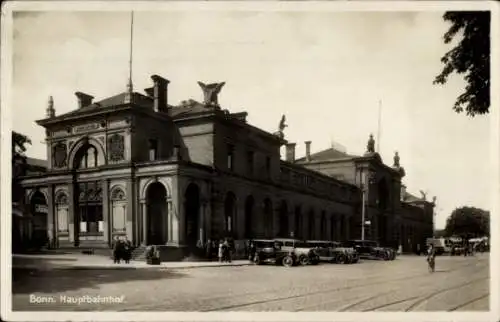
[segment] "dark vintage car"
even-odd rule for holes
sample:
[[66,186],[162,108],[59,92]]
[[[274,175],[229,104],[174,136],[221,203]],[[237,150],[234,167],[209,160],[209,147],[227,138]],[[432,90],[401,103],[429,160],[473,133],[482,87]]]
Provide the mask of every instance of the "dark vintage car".
[[259,265],[264,264],[269,264],[282,265],[286,267],[290,267],[296,265],[298,261],[294,253],[286,250],[283,250],[280,244],[273,240],[252,240],[255,246],[256,252],[253,260],[255,264]]
[[348,247],[343,247],[340,242],[330,241],[313,240],[309,240],[305,242],[312,247],[314,247],[321,261],[326,262],[344,264],[357,263],[359,260],[359,256],[357,252],[352,248]]
[[314,248],[301,240],[288,238],[276,238],[275,241],[279,243],[283,250],[288,251],[294,253],[298,261],[302,265],[311,265],[309,264],[315,265],[319,263],[320,259]]
[[360,258],[390,260],[394,260],[396,256],[396,252],[392,249],[387,247],[380,247],[376,241],[366,240],[350,240],[343,243],[344,247],[351,247],[355,249],[358,253]]

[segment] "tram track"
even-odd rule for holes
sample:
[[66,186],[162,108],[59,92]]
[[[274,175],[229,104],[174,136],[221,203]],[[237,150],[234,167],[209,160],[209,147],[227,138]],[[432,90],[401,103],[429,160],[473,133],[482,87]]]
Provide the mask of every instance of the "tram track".
[[481,300],[485,298],[490,296],[490,294],[488,293],[474,298],[465,302],[461,303],[461,304],[454,307],[450,309],[447,310],[449,311],[455,311],[461,308],[476,302]]
[[[349,310],[355,307],[371,301],[384,296],[400,291],[401,287],[399,284],[397,287],[394,287],[389,290],[369,296],[343,306],[341,308],[334,310],[337,312],[344,312]],[[406,302],[419,298],[423,295],[416,295],[385,303],[381,305],[361,310],[363,312],[376,310],[382,308],[389,306]],[[300,309],[296,311],[304,311],[305,309],[312,308],[323,307],[329,304],[345,301],[345,299],[336,299],[331,301],[323,302],[305,307],[300,308]],[[419,284],[419,287],[427,287],[428,285],[432,285],[436,281],[428,281],[425,285]],[[347,300],[358,299],[360,296],[355,296]],[[460,286],[466,286],[471,283],[467,283]],[[485,278],[480,278],[480,280],[487,279]],[[470,268],[476,269],[475,266]]]
[[[233,294],[213,297],[207,297],[195,300],[190,303],[185,303],[190,306],[197,307],[199,312],[208,312],[238,309],[263,304],[269,304],[296,300],[302,298],[339,292],[347,290],[351,290],[360,288],[373,287],[378,285],[396,282],[403,280],[413,279],[430,275],[427,271],[425,273],[413,274],[401,274],[400,277],[394,278],[394,275],[390,277],[384,276],[377,276],[375,281],[364,283],[357,285],[351,285],[343,287],[328,288],[318,291],[304,293],[299,290],[299,294],[278,297],[274,297],[237,303],[204,309],[203,307],[210,306],[212,302],[231,300],[235,298],[256,297],[261,297],[270,294],[270,289],[262,290],[255,292],[250,292],[242,294]],[[139,305],[128,307],[124,310],[128,311],[141,311],[161,308],[161,303]],[[458,271],[471,266],[469,262],[461,265],[456,266],[447,272]],[[303,289],[309,289],[312,287],[321,287],[325,283],[318,282],[311,285],[300,287]],[[272,291],[272,294],[288,291],[290,287],[286,288],[283,287]],[[299,310],[303,310],[308,307],[304,307]]]

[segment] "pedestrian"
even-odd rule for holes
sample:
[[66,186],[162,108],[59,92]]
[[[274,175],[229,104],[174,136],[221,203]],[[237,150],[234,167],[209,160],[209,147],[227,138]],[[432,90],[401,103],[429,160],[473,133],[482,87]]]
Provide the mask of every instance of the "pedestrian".
[[431,243],[429,248],[427,257],[426,259],[428,263],[429,271],[435,272],[435,260],[436,254],[434,245]]
[[230,258],[229,251],[230,253],[230,248],[228,240],[228,238],[225,238],[223,244],[223,261],[225,262],[229,262],[230,260],[229,256]]
[[249,246],[248,253],[249,254],[248,258],[250,262],[253,262],[255,257],[256,249],[255,245],[253,241],[251,241]]
[[420,244],[417,244],[417,255],[420,256],[421,254]]
[[218,249],[218,253],[219,263],[222,263],[223,259],[223,242],[221,239],[219,242]]
[[121,260],[121,241],[118,236],[114,238],[113,253],[114,264],[119,264]]
[[129,264],[130,262],[132,250],[132,246],[130,241],[127,236],[125,236],[125,240],[123,242],[123,258],[126,264]]
[[211,261],[212,257],[212,243],[211,239],[208,239],[206,244],[205,247],[205,253],[207,260]]

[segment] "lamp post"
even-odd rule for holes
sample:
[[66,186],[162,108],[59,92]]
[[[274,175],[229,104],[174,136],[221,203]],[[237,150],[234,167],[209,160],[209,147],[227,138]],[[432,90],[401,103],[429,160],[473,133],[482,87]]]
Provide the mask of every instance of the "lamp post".
[[375,174],[371,171],[368,171],[368,174],[364,184],[363,182],[362,185],[362,212],[361,239],[364,240],[365,238],[365,226],[367,225],[371,225],[371,221],[367,221],[366,218],[366,209],[369,198],[369,190],[370,184],[371,184]]

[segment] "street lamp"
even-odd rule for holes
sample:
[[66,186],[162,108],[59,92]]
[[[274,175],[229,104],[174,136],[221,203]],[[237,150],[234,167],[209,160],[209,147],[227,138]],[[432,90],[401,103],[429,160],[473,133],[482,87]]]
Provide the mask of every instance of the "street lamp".
[[[366,209],[367,203],[369,199],[369,188],[375,177],[375,173],[369,170],[365,182],[361,184],[362,190],[362,217],[361,236],[361,240],[365,240],[365,226],[370,225],[371,225],[371,221],[367,221],[366,218]],[[363,171],[361,171],[362,179],[363,177]]]

